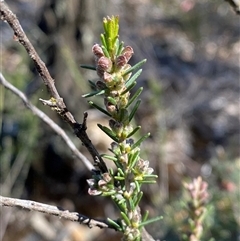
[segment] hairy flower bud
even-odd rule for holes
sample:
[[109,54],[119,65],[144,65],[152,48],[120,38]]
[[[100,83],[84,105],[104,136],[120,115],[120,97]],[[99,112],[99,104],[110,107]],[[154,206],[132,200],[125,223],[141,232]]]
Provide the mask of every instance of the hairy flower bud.
[[98,59],[97,64],[97,71],[98,75],[102,78],[104,74],[105,70],[106,72],[110,72],[112,67],[112,61],[108,58],[104,56],[102,56],[102,57]]
[[124,67],[127,63],[127,60],[125,56],[121,55],[117,57],[116,60],[116,65],[118,69],[120,69]]
[[129,61],[132,56],[134,52],[132,47],[131,46],[127,46],[123,49],[122,54],[126,59],[127,63]]
[[98,59],[104,56],[103,50],[102,49],[99,44],[95,44],[92,48],[92,51],[93,53]]

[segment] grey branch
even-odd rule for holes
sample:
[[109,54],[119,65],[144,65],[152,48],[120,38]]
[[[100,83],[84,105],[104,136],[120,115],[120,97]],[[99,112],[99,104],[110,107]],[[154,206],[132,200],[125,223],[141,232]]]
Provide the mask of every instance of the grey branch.
[[18,207],[26,209],[30,211],[35,211],[39,212],[56,216],[71,221],[79,222],[80,223],[86,225],[90,228],[94,227],[105,228],[110,228],[115,229],[107,222],[109,221],[93,219],[80,214],[76,212],[70,212],[59,207],[45,204],[38,202],[28,200],[24,200],[6,197],[0,196],[0,206],[13,207]]
[[224,0],[227,2],[231,5],[236,14],[240,15],[240,0]]
[[94,168],[90,161],[79,151],[71,140],[67,135],[63,129],[59,126],[52,120],[43,112],[37,108],[37,107],[30,103],[25,94],[15,87],[5,79],[1,72],[0,74],[0,82],[3,86],[11,91],[22,100],[26,107],[28,108],[37,116],[43,121],[47,124],[59,135],[60,135],[70,149],[77,158],[83,162],[86,167],[90,170],[94,169]]
[[[4,1],[0,1],[0,11],[1,15],[0,16],[1,20],[7,22],[14,32],[14,39],[18,41],[19,43],[23,45],[29,56],[33,61],[36,68],[48,90],[51,95],[50,100],[43,103],[47,104],[48,102],[56,107],[52,108],[60,115],[62,119],[66,121],[71,127],[76,135],[82,142],[92,156],[96,166],[97,166],[102,173],[108,172],[106,165],[102,158],[92,143],[88,136],[86,132],[87,127],[86,124],[87,113],[85,113],[83,124],[79,124],[72,115],[67,108],[63,100],[60,96],[55,86],[54,80],[51,76],[45,64],[41,59],[31,43],[26,35],[19,22],[16,16],[9,8]],[[95,162],[97,156],[99,163]]]

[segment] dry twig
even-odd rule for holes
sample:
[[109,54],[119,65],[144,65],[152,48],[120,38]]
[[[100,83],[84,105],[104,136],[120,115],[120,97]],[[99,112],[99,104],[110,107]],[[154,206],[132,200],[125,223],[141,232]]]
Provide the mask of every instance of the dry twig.
[[236,14],[240,15],[240,0],[224,0],[229,3],[235,12]]
[[94,168],[93,166],[87,158],[79,151],[71,140],[67,135],[63,129],[59,126],[44,113],[35,106],[31,104],[25,95],[25,94],[15,87],[5,79],[1,72],[0,75],[0,82],[3,86],[11,91],[21,99],[27,108],[28,108],[43,121],[47,124],[59,135],[60,135],[67,145],[71,150],[76,157],[83,162],[86,167],[90,170]]
[[105,163],[94,146],[93,145],[86,132],[87,127],[86,125],[87,115],[85,112],[83,124],[79,124],[68,110],[63,100],[60,96],[55,86],[54,80],[51,76],[45,64],[39,56],[23,30],[16,16],[2,0],[0,6],[1,20],[7,22],[14,31],[14,39],[23,45],[31,59],[32,59],[36,68],[48,90],[51,95],[52,96],[50,100],[41,100],[43,104],[47,105],[51,107],[70,125],[76,135],[82,142],[92,156],[96,166],[98,167],[100,171],[104,173],[108,171]]
[[115,229],[105,220],[99,220],[90,218],[80,214],[76,212],[70,212],[59,207],[45,204],[28,200],[24,200],[13,198],[11,198],[0,196],[0,206],[13,207],[17,207],[24,208],[30,211],[35,211],[60,217],[70,221],[74,221],[86,225],[90,228],[94,227],[105,228],[110,228]]

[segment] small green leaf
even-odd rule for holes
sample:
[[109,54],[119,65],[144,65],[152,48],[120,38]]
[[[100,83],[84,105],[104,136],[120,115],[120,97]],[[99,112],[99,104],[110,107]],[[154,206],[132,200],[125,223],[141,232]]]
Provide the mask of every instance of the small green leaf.
[[136,151],[135,153],[131,155],[130,153],[129,157],[130,155],[129,160],[129,167],[132,168],[136,165],[135,164],[137,161],[139,157],[139,153],[140,155],[139,151]]
[[100,111],[110,117],[112,116],[104,109],[94,103],[95,102],[89,101],[88,103],[92,106]]
[[144,178],[158,178],[158,176],[153,174],[148,174],[150,175],[144,175]]
[[119,174],[124,177],[125,175],[122,169],[120,168],[117,169]]
[[144,223],[147,219],[149,214],[149,211],[147,209],[143,216],[142,220]]
[[113,161],[117,161],[118,159],[116,157],[105,154],[101,155],[102,157]]
[[117,103],[115,99],[113,97],[109,96],[108,95],[107,99],[111,104],[116,105],[117,105]]
[[130,208],[130,210],[134,210],[135,208],[134,202],[133,201],[131,197],[126,201],[128,201]]
[[154,180],[142,180],[140,181],[139,179],[139,183],[144,184],[154,184],[157,182]]
[[101,95],[105,93],[105,90],[99,90],[86,94],[82,95],[83,98],[88,98],[93,96],[97,96]]
[[134,206],[137,207],[141,199],[142,199],[143,193],[141,190],[139,193],[138,191],[137,197],[134,203]]
[[123,108],[121,109],[120,110],[119,117],[119,121],[124,123],[125,124],[129,124],[127,123],[125,122],[127,121],[128,123],[128,120],[129,118],[127,109]]
[[127,80],[125,84],[126,88],[128,88],[140,75],[142,71],[142,69],[138,70],[129,80]]
[[96,72],[96,67],[94,66],[84,65],[80,65],[81,68],[90,69],[91,70],[95,70]]
[[135,100],[136,99],[137,99],[142,92],[143,91],[143,87],[140,87],[132,97],[129,101],[126,107],[127,109]]
[[140,129],[141,129],[141,126],[137,126],[132,132],[128,134],[127,138],[129,138],[133,135]]
[[107,48],[106,42],[104,34],[101,34],[100,37],[102,45],[103,45],[102,48],[104,47],[106,50]]
[[126,94],[128,92],[133,88],[135,87],[133,86],[135,86],[137,82],[135,80],[132,84],[131,82],[131,86],[130,84],[121,94],[122,95]]
[[104,47],[106,46],[102,46],[102,51],[103,49],[104,55],[108,58],[110,58],[110,56],[109,52],[107,48]]
[[136,142],[133,144],[131,148],[132,150],[139,146],[140,146],[141,143],[150,136],[150,133],[147,134],[142,137]]
[[124,76],[137,69],[141,67],[147,60],[145,59],[139,62],[135,65],[128,69],[123,73],[123,77]]
[[111,138],[115,141],[118,142],[118,137],[117,139],[116,135],[112,130],[105,126],[100,125],[102,124],[97,124],[100,129],[104,132]]
[[135,114],[141,102],[140,98],[135,104],[132,110],[132,111],[129,116],[129,121],[130,123]]
[[163,219],[163,216],[158,216],[158,217],[151,219],[145,221],[140,224],[139,227],[142,227],[151,223],[156,222]]
[[133,182],[136,184],[136,188],[138,192],[140,192],[141,184],[137,181]]
[[114,190],[113,190],[106,192],[102,192],[101,196],[111,196],[115,194],[117,192]]
[[120,212],[120,213],[127,225],[128,226],[130,226],[131,223],[129,219],[125,213],[124,212]]
[[120,200],[114,195],[111,196],[112,199],[115,203],[119,209],[120,210],[123,212],[124,212],[128,211],[126,210],[126,206],[125,199],[123,198]]
[[90,80],[88,80],[90,87],[94,89],[97,89],[97,87],[95,83],[96,82],[94,82]]
[[114,178],[115,180],[119,180],[120,181],[125,180],[125,177],[119,176],[115,176]]
[[[118,43],[118,48],[117,49],[116,56],[119,56],[121,54],[124,47],[122,46],[124,46],[124,42],[119,43],[121,44]],[[118,40],[118,42],[119,42],[119,41]]]
[[113,220],[109,218],[107,218],[107,220],[109,223],[109,225],[113,226],[117,231],[122,232],[123,231],[121,226],[116,222]]

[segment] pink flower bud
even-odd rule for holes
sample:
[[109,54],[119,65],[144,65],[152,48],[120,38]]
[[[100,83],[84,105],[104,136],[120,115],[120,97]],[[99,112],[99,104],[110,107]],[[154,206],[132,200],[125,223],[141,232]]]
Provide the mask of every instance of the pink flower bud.
[[102,49],[99,44],[95,44],[92,48],[92,51],[94,55],[98,58],[102,58],[100,57],[104,56],[103,50]]
[[120,69],[125,66],[125,65],[127,62],[127,60],[125,56],[121,55],[117,57],[116,62],[116,66]]
[[127,46],[123,49],[122,54],[126,59],[127,63],[129,61],[132,56],[134,52],[132,47],[131,46]]
[[108,58],[104,56],[103,56],[100,58],[99,59],[97,63],[97,67],[99,70],[103,70],[109,72],[111,70],[112,66],[112,61]]

